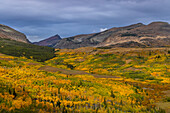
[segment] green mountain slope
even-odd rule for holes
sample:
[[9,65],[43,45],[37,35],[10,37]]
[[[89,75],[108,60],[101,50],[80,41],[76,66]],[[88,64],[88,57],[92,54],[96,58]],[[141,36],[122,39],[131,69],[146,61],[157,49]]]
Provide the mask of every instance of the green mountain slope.
[[54,57],[54,49],[49,47],[44,47],[31,44],[24,43],[15,41],[13,40],[0,38],[0,53],[1,53],[13,56],[24,56],[28,58],[32,58],[38,61],[44,61],[50,59]]

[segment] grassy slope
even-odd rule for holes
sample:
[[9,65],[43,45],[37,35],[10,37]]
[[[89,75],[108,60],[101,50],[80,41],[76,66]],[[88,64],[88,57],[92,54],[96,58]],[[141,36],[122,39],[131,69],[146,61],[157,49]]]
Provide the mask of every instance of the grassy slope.
[[[153,103],[159,101],[161,97],[161,91],[168,89],[168,84],[157,84],[155,83],[151,84],[147,82],[140,81],[136,81],[132,79],[118,78],[105,78],[107,79],[100,78],[96,78],[92,76],[88,75],[68,75],[57,73],[52,73],[38,70],[42,65],[41,63],[37,63],[34,61],[23,58],[19,58],[10,56],[5,56],[0,54],[0,112],[4,113],[5,112],[17,113],[22,112],[59,112],[85,112],[96,113],[94,112],[104,113],[109,112],[107,113],[115,112],[119,113],[123,112],[146,113],[162,113],[165,111],[156,109]],[[148,90],[153,89],[155,90]]]
[[0,38],[0,53],[1,53],[13,56],[24,56],[28,58],[32,58],[37,60],[38,61],[44,61],[50,59],[54,57],[54,49],[52,48],[39,46],[31,44],[27,44],[25,43],[19,42],[12,40]]
[[83,51],[83,47],[82,50],[80,49],[71,50],[67,49],[61,50],[55,53],[58,55],[54,58],[47,61],[45,62],[49,65],[54,66],[60,68],[78,70],[86,71],[86,72],[94,74],[109,75],[116,76],[120,76],[128,78],[132,78],[138,80],[143,80],[141,81],[147,80],[151,82],[162,82],[167,80],[170,76],[169,67],[170,69],[170,58],[169,49],[167,48],[147,48],[143,49],[137,48],[139,49],[132,48],[122,49],[124,48],[114,49],[108,49],[110,50],[105,49],[87,48]]

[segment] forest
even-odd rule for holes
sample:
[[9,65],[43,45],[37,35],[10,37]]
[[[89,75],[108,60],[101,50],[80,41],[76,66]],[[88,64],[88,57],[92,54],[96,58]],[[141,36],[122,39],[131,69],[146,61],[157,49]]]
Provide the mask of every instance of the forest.
[[38,61],[42,62],[50,59],[54,57],[55,56],[54,53],[55,53],[54,49],[49,47],[39,46],[31,44],[20,42],[14,40],[8,39],[0,38],[0,53],[1,53],[13,56],[21,57],[23,56],[30,59],[31,58],[37,61]]
[[43,113],[82,113],[82,112],[89,113],[120,113],[124,112],[129,113],[168,113],[170,101],[169,93],[170,89],[170,48],[113,48],[109,49],[86,47],[84,48],[72,49],[55,49],[55,56],[43,62],[37,62],[37,59],[32,58],[28,60],[27,56],[11,56],[3,54],[0,54],[0,112],[5,113],[17,113],[21,112]]

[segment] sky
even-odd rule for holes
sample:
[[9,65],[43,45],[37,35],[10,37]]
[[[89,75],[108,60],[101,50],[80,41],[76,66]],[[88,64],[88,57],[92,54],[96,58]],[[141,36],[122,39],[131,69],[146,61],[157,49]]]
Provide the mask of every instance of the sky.
[[7,25],[25,34],[31,42],[39,41],[54,35],[59,34],[63,38],[69,37],[81,34],[86,34],[98,32],[106,30],[114,27],[118,27],[125,26],[137,23],[141,23],[148,24],[154,21],[161,21],[170,22],[170,0],[0,0],[0,24]]

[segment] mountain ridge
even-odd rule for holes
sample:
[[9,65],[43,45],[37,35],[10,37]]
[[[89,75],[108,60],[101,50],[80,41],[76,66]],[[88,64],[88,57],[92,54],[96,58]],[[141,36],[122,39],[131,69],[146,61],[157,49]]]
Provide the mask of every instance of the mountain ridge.
[[[90,47],[88,46],[97,47],[107,46],[118,47],[128,47],[126,46],[122,46],[126,43],[131,43],[135,42],[133,45],[133,47],[156,47],[168,46],[170,43],[170,24],[166,22],[152,22],[151,24],[145,25],[141,23],[133,24],[128,26],[122,27],[115,27],[102,32],[89,34],[78,35],[66,38],[64,38],[57,43],[52,47],[57,48],[62,48],[60,49],[66,48],[73,49],[81,47]],[[132,47],[132,46],[128,46],[131,47]]]
[[0,38],[10,39],[13,40],[26,43],[30,43],[30,42],[27,38],[25,34],[18,31],[8,26],[1,24],[0,25]]

